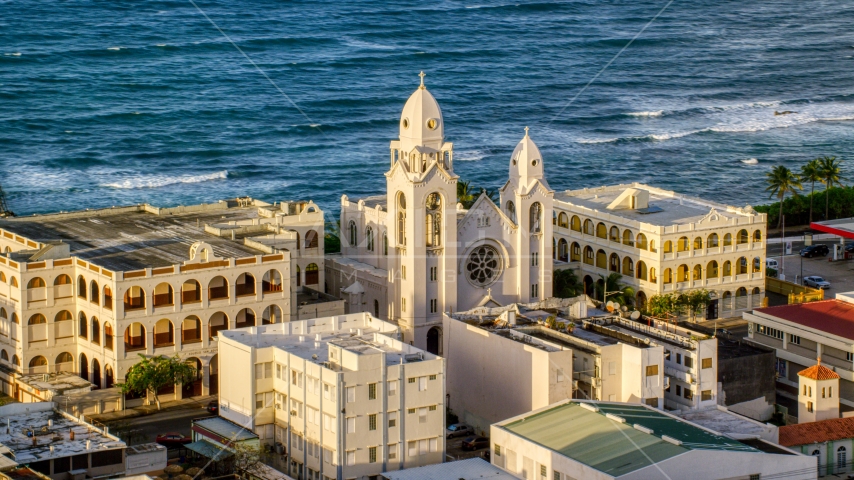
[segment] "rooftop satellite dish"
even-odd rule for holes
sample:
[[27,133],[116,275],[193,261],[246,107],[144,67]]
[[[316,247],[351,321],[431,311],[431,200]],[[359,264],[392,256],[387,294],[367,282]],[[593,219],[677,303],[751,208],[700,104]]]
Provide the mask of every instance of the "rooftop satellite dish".
[[644,343],[646,344],[650,344],[650,339],[648,338],[644,338]]
[[628,310],[627,306],[623,306],[622,305],[621,310],[624,312],[628,311]]
[[613,305],[613,310],[618,311],[620,308],[620,304],[616,302],[614,302]]
[[606,306],[606,311],[611,312],[615,311],[613,306],[609,304],[609,305]]
[[631,319],[633,320],[637,320],[639,319],[641,315],[639,311],[633,311],[630,316]]
[[614,306],[614,302],[610,301],[607,301],[606,306],[606,308],[612,308]]

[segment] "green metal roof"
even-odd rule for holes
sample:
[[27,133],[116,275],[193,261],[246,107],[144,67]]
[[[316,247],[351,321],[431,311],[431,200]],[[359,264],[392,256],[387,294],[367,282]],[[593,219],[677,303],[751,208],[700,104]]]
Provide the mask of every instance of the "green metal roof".
[[[723,450],[762,453],[758,450],[728,437],[714,434],[683,421],[666,415],[654,409],[639,405],[615,404],[587,402],[600,410],[595,412],[582,407],[579,403],[569,402],[506,424],[497,426],[612,476],[617,477],[692,450]],[[615,418],[608,418],[606,413],[625,419],[625,424]],[[634,427],[636,425],[652,430],[651,434]],[[673,438],[675,442],[664,440],[662,436]]]

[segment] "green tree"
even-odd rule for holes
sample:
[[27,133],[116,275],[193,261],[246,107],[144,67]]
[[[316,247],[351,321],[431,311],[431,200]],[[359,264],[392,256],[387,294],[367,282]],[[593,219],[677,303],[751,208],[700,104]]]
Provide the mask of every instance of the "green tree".
[[825,196],[826,204],[825,220],[829,220],[829,191],[836,186],[843,186],[841,182],[844,178],[841,173],[841,162],[834,156],[825,156],[820,159],[820,171],[821,181],[825,184],[826,188]]
[[767,186],[766,191],[769,191],[771,197],[775,196],[779,199],[780,205],[780,216],[778,222],[777,228],[780,228],[782,220],[783,201],[787,192],[797,196],[797,190],[802,188],[799,177],[785,166],[777,166],[772,171],[767,174]]
[[630,286],[624,285],[620,282],[622,275],[616,272],[612,272],[607,278],[600,274],[600,280],[595,283],[596,298],[603,298],[603,302],[612,301],[619,303],[621,305],[630,305],[634,303],[634,289]]
[[130,368],[125,376],[125,382],[116,384],[123,393],[133,392],[140,394],[152,393],[154,397],[158,410],[162,407],[157,393],[162,387],[172,384],[185,384],[195,380],[197,373],[195,368],[177,356],[171,357],[160,355],[149,358],[140,353],[140,361],[132,366]]
[[229,459],[229,463],[234,474],[241,478],[249,478],[254,476],[258,476],[262,473],[265,457],[265,453],[259,445],[242,442],[231,442],[228,446],[233,456]]
[[696,314],[704,310],[711,301],[710,292],[705,289],[698,289],[682,294],[679,298],[680,303],[690,311],[692,321],[696,321]]
[[553,274],[553,296],[560,298],[571,298],[577,296],[581,293],[582,287],[576,275],[572,269],[562,269],[560,270],[555,270]]
[[679,315],[685,307],[685,303],[681,299],[682,295],[675,293],[654,295],[648,299],[647,304],[648,313],[654,317],[665,318],[671,315]]
[[800,177],[802,181],[811,183],[811,187],[809,211],[809,222],[812,223],[813,219],[813,205],[814,189],[816,181],[822,181],[822,168],[820,159],[816,158],[802,166]]
[[477,197],[472,192],[469,181],[461,181],[457,183],[457,202],[462,204],[464,208],[468,209],[473,205]]

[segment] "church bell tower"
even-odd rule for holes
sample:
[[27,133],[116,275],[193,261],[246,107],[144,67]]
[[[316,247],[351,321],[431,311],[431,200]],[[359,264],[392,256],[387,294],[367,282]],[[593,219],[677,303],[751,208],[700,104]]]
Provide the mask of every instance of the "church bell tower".
[[388,220],[391,242],[388,287],[390,317],[397,320],[403,335],[403,341],[441,355],[442,313],[455,308],[457,291],[455,259],[457,255],[456,191],[458,178],[453,172],[453,144],[444,141],[444,123],[440,107],[424,84],[424,73],[420,72],[421,83],[404,105],[399,126],[400,137],[390,143],[390,170],[386,173]]

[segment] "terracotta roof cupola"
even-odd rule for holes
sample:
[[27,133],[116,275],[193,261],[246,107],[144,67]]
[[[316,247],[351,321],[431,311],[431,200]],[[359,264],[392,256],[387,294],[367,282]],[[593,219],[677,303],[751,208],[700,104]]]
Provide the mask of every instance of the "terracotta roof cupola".
[[820,356],[817,360],[817,364],[798,372],[798,376],[803,376],[815,380],[826,380],[839,379],[840,377],[837,373],[821,364],[821,359]]

